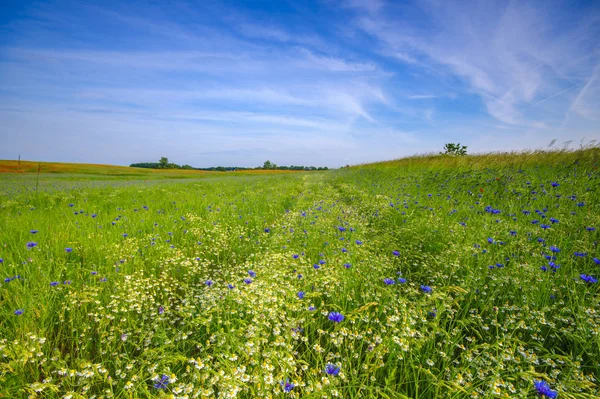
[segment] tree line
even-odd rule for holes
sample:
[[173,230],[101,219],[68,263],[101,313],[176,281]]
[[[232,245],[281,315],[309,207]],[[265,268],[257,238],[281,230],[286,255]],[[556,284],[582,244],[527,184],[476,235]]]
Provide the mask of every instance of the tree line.
[[152,162],[134,163],[129,166],[132,167],[158,169],[181,169],[192,170],[215,171],[226,171],[249,170],[290,170],[305,171],[328,170],[328,167],[303,166],[299,165],[283,166],[279,166],[267,160],[262,166],[251,168],[245,167],[225,166],[221,166],[205,168],[199,168],[188,165],[177,165],[179,164],[169,162],[168,157],[163,157],[157,162]]

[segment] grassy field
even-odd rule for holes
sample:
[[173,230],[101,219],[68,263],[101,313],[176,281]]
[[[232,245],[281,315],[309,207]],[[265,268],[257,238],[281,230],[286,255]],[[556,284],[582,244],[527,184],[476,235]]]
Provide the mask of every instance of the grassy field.
[[47,178],[56,179],[57,177],[74,176],[87,179],[113,179],[117,178],[132,179],[162,179],[169,178],[173,179],[192,178],[198,178],[220,176],[224,173],[231,175],[255,175],[289,173],[296,173],[295,171],[277,170],[249,170],[230,172],[216,172],[196,170],[174,169],[153,169],[122,166],[95,164],[41,162],[6,160],[0,160],[0,173],[23,175],[39,175],[43,178]]
[[0,174],[0,397],[5,398],[410,398],[596,398],[600,396],[600,297],[596,278],[600,276],[600,200],[599,149],[570,152],[492,155],[459,157],[425,156],[324,172],[254,175],[221,173],[208,180],[205,171],[183,180],[136,169],[136,175],[89,165],[37,182],[37,163],[26,174]]

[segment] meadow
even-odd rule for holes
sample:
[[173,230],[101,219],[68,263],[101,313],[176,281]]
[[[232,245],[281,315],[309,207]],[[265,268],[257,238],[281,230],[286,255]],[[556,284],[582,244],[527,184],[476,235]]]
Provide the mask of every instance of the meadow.
[[467,156],[424,156],[322,172],[254,175],[194,172],[194,176],[132,175],[127,170],[107,175],[100,166],[77,174],[43,173],[38,177],[36,168],[0,174],[0,398],[518,398],[553,397],[578,399],[599,397],[600,359],[600,251],[598,247],[600,224],[600,148],[573,151]]

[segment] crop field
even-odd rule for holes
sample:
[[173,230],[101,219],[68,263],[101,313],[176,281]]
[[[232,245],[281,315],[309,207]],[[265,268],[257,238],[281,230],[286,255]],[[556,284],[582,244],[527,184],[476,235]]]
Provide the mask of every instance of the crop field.
[[0,398],[537,398],[596,398],[600,396],[600,298],[597,280],[600,276],[600,149],[567,152],[470,156],[420,157],[322,172],[261,175],[205,174],[181,179],[135,177],[125,173],[110,180],[97,175],[65,177],[36,176],[36,168],[0,176]]

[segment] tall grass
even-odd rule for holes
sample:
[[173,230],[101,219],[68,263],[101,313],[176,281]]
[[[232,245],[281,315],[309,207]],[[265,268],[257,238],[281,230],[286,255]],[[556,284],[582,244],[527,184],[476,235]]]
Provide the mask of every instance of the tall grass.
[[0,323],[0,396],[52,398],[254,397],[351,398],[530,398],[539,395],[534,383],[543,381],[562,398],[593,398],[599,395],[597,380],[600,376],[600,305],[598,288],[600,209],[597,149],[573,152],[414,158],[315,174],[227,177],[199,180],[111,181],[46,179],[35,191],[35,180],[10,178],[0,187]]

